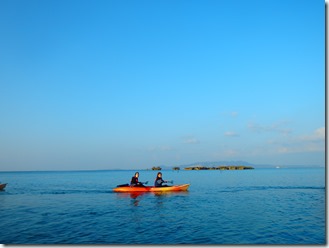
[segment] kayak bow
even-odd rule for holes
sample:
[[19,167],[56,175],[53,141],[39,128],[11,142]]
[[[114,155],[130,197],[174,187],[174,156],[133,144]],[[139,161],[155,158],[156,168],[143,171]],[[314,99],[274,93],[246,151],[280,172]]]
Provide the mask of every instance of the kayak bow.
[[161,192],[180,191],[186,191],[190,185],[191,184],[185,184],[181,185],[177,185],[165,187],[157,187],[151,186],[141,187],[127,186],[117,187],[112,190],[115,192],[156,192]]
[[3,183],[5,184],[0,184],[0,190],[2,190],[6,187],[7,183]]

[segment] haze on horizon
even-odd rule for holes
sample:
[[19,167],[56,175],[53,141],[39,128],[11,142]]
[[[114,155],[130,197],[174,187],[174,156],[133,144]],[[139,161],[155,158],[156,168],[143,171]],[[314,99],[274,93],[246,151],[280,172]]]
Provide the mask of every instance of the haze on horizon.
[[150,168],[154,166],[188,164],[199,161],[244,160],[254,164],[313,165],[325,166],[325,45],[325,2],[310,0],[246,1],[146,0],[94,1],[58,0],[41,1],[5,0],[0,2],[0,117],[0,171],[13,170],[69,170]]

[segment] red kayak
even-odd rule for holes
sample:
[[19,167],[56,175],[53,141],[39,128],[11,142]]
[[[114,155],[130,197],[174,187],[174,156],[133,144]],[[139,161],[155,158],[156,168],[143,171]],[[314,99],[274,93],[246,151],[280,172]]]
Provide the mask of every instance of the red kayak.
[[125,186],[117,187],[112,190],[115,192],[156,192],[163,192],[182,191],[186,191],[190,185],[191,184],[184,184],[182,185],[177,185],[165,187],[161,187],[147,186],[143,187],[129,186]]

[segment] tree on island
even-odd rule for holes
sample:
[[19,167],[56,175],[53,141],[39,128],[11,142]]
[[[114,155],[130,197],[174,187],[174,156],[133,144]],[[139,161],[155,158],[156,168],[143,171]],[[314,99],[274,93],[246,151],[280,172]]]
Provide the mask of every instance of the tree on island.
[[173,167],[173,170],[180,170],[180,167]]
[[161,170],[161,167],[157,166],[159,167],[152,167],[152,170]]

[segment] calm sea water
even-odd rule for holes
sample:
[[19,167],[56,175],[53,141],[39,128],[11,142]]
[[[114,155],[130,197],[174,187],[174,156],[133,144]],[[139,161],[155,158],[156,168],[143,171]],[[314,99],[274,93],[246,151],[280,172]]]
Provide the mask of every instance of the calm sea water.
[[[188,192],[161,194],[148,193],[137,195],[113,193],[112,188],[119,184],[128,183],[135,171],[43,172],[0,172],[0,181],[8,183],[6,191],[0,192],[0,243],[5,244],[322,244],[326,243],[325,222],[325,169],[261,169],[238,171],[163,171],[163,179],[174,180],[175,184],[192,183]],[[152,171],[140,171],[140,181],[153,182],[156,172]]]

